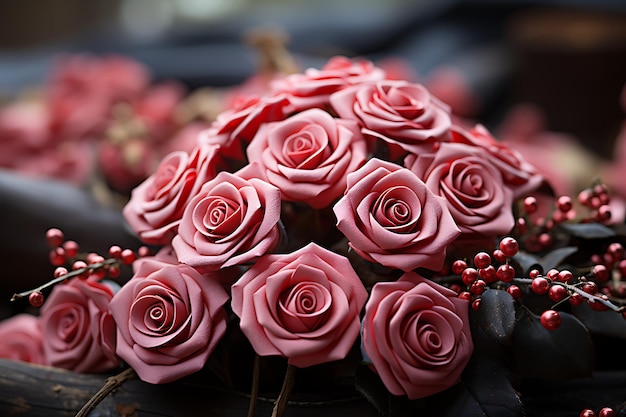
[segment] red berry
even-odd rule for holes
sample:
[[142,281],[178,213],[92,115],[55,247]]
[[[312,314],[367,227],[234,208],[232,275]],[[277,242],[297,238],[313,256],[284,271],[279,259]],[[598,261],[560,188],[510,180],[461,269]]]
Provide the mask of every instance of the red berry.
[[590,198],[589,203],[588,203],[590,207],[594,209],[598,209],[602,204],[601,200],[597,195],[596,197],[595,195]]
[[573,306],[579,306],[584,303],[585,299],[583,296],[578,293],[573,293],[568,300],[569,304]]
[[482,268],[478,270],[479,276],[487,283],[492,283],[496,281],[497,281],[497,272],[493,265],[488,265],[486,268]]
[[502,251],[506,256],[511,257],[515,256],[519,250],[519,245],[516,239],[509,237],[504,237],[500,242],[499,246]]
[[462,291],[462,289],[460,285],[456,284],[452,284],[451,286],[450,284],[450,290],[454,291],[457,295],[461,293]]
[[611,219],[612,215],[610,206],[606,205],[602,205],[598,207],[597,215],[597,219],[600,221],[605,222]]
[[517,228],[520,233],[520,234],[524,234],[528,229],[527,223],[525,219],[524,218],[521,218],[517,219]]
[[64,238],[64,234],[60,229],[56,228],[51,228],[47,230],[46,235],[46,239],[49,246],[53,248],[59,247],[63,242]]
[[595,280],[600,282],[604,282],[608,280],[609,278],[609,272],[605,265],[599,264],[593,267],[592,271],[594,275]]
[[452,267],[452,272],[457,275],[461,275],[463,272],[467,267],[467,263],[463,260],[457,260],[453,262]]
[[471,294],[467,291],[462,291],[458,296],[459,299],[461,299],[469,301],[471,298]]
[[585,409],[580,413],[580,417],[596,417],[596,413],[593,410],[589,409]]
[[561,323],[561,316],[557,311],[553,310],[547,310],[542,313],[540,320],[543,327],[548,330],[555,330],[560,327]]
[[77,277],[80,279],[86,279],[89,275],[88,265],[83,261],[78,260],[80,261],[75,261],[72,265],[72,270],[75,271],[79,270],[83,270]]
[[539,270],[535,269],[534,269],[529,272],[529,277],[535,279],[533,278],[537,278],[540,274]]
[[474,263],[475,267],[480,268],[485,268],[490,265],[491,261],[491,258],[489,254],[485,252],[478,252],[474,257]]
[[470,292],[475,295],[480,295],[485,291],[486,287],[486,282],[480,279],[472,283],[470,287]]
[[567,283],[571,282],[573,278],[573,274],[568,270],[563,270],[559,272],[557,277],[556,278],[557,281]]
[[499,267],[496,273],[497,278],[501,281],[506,282],[511,282],[515,276],[515,272],[514,268],[510,265],[508,264],[504,264],[500,266]]
[[117,259],[121,258],[122,250],[120,246],[114,245],[109,248],[109,255],[111,258],[115,258]]
[[614,262],[621,260],[624,255],[625,252],[623,247],[620,243],[614,242],[615,243],[611,243],[607,249],[607,253],[609,253],[612,257]]
[[592,254],[590,258],[590,261],[595,264],[601,264],[604,262],[603,257],[598,254]]
[[60,267],[62,266],[55,268],[54,275],[53,273],[54,278],[58,278],[67,274],[68,272],[68,270],[64,267]]
[[559,210],[560,211],[564,213],[567,212],[572,209],[572,202],[571,197],[564,195],[565,196],[560,196],[557,200],[557,206]]
[[567,297],[568,293],[567,289],[561,285],[555,284],[550,287],[550,288],[548,292],[548,295],[551,300],[556,303],[562,300],[566,297]]
[[110,265],[107,270],[108,271],[108,275],[112,278],[115,278],[119,276],[121,271],[119,267],[115,265]]
[[625,277],[626,279],[626,259],[621,259],[623,260],[620,260],[617,267],[618,267],[620,274],[624,280]]
[[548,233],[541,233],[538,237],[538,242],[543,248],[550,246],[552,243],[552,236]]
[[497,249],[493,251],[492,256],[496,261],[501,262],[505,262],[506,260],[506,256],[502,250],[498,249]]
[[66,259],[65,254],[65,250],[61,247],[57,247],[53,249],[52,249],[49,254],[49,259],[50,263],[54,266],[61,266],[65,264]]
[[532,291],[536,293],[537,294],[544,294],[548,291],[549,287],[549,283],[547,279],[542,277],[538,277],[533,279],[531,285]]
[[559,274],[559,271],[556,269],[550,269],[545,275],[547,278],[553,281],[555,281],[557,278]]
[[590,281],[583,284],[582,289],[584,292],[592,295],[597,293],[598,291],[598,287],[596,283],[591,281]]
[[36,292],[32,292],[29,296],[29,303],[34,307],[39,307],[43,304],[44,300],[44,296],[41,292],[35,291]]
[[142,246],[138,248],[138,256],[140,257],[144,257],[153,255],[153,251],[147,246]]
[[76,256],[77,255],[79,250],[79,247],[78,243],[72,240],[69,240],[64,242],[62,246],[65,250],[67,258],[72,258]]
[[604,304],[598,301],[588,300],[587,301],[590,308],[596,311],[604,311],[608,310],[608,307]]
[[462,275],[462,280],[465,285],[469,286],[479,278],[478,272],[475,268],[468,267],[463,270]]
[[133,263],[133,262],[136,258],[136,254],[130,249],[124,249],[121,253],[121,260],[123,264],[129,265]]
[[615,417],[616,415],[615,411],[611,408],[607,407],[603,407],[598,414],[598,417]]
[[477,298],[473,300],[471,304],[471,308],[475,311],[478,311],[480,307],[481,301],[481,299],[479,298]]
[[511,295],[514,300],[517,300],[521,298],[521,292],[520,288],[516,285],[512,285],[507,288],[507,292]]
[[536,198],[533,196],[529,196],[525,198],[523,202],[524,206],[524,211],[529,214],[536,212],[538,207]]

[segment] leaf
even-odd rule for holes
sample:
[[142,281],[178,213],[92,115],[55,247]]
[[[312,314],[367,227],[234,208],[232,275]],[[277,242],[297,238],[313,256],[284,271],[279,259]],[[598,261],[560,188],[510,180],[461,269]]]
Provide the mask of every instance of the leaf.
[[478,327],[483,330],[487,337],[496,343],[506,345],[511,344],[512,336],[515,326],[515,312],[514,301],[510,294],[502,290],[490,289],[481,294],[481,301],[480,308],[476,313]]
[[626,321],[621,314],[610,310],[606,311],[596,311],[590,308],[586,302],[581,305],[573,308],[573,312],[584,324],[588,328],[590,332],[595,334],[623,339],[626,339]]
[[391,417],[390,402],[391,395],[386,388],[380,377],[367,366],[363,365],[358,368],[355,377],[355,386],[357,390],[379,413],[382,417]]
[[517,323],[513,335],[513,349],[519,373],[523,376],[545,378],[566,378],[587,377],[591,375],[594,364],[594,347],[590,336],[584,325],[575,316],[561,311],[562,325],[554,331],[547,330],[542,326],[538,317],[529,313],[523,315]]
[[566,232],[572,236],[585,239],[596,239],[612,237],[616,235],[614,231],[610,228],[599,223],[579,223],[575,224],[561,224],[559,227]]
[[543,272],[543,269],[541,265],[541,259],[537,256],[526,252],[520,251],[511,259],[522,269],[523,273],[527,273],[533,269],[537,269]]
[[578,251],[578,248],[574,246],[566,246],[554,250],[550,252],[543,257],[540,262],[543,267],[544,271],[547,271],[558,266],[562,264],[564,260],[570,256]]

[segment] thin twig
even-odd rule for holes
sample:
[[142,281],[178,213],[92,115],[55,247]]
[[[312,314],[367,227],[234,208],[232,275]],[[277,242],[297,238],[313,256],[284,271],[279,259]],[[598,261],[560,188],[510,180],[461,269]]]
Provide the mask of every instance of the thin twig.
[[249,406],[248,413],[248,417],[253,417],[255,413],[257,401],[258,401],[259,388],[260,366],[260,359],[259,355],[255,355],[254,363],[252,384],[251,389]]
[[133,379],[137,376],[136,372],[131,368],[129,368],[116,375],[107,378],[102,386],[83,406],[74,417],[87,417],[92,410],[107,396],[114,390],[122,385],[126,381]]
[[295,373],[297,368],[293,365],[289,364],[287,368],[284,381],[282,386],[281,391],[277,399],[273,409],[272,417],[282,417],[287,405],[289,396],[294,384],[295,380]]

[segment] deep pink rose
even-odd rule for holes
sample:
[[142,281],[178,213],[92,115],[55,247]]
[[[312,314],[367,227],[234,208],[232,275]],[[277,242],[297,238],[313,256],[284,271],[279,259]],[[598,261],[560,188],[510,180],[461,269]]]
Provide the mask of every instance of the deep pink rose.
[[191,198],[195,195],[204,183],[215,176],[218,150],[216,146],[200,146],[190,155],[183,151],[176,151],[169,154],[161,161],[156,171],[141,184],[132,191],[131,197],[123,210],[124,217],[130,226],[144,242],[151,244],[168,244],[176,232],[186,206]]
[[0,322],[0,358],[42,365],[46,364],[43,348],[43,337],[42,330],[39,319],[35,316],[28,314],[20,314],[6,319]]
[[348,175],[348,187],[344,197],[333,207],[338,220],[337,226],[349,241],[349,245],[362,257],[369,261],[379,263],[388,267],[409,271],[419,267],[437,270],[441,268],[445,259],[446,248],[459,234],[459,230],[455,224],[444,199],[433,194],[420,179],[412,172],[395,164],[373,158],[357,171]]
[[456,293],[450,290],[410,272],[404,275],[400,281],[377,283],[373,288],[366,307],[362,331],[362,347],[367,357],[389,391],[395,395],[406,395],[411,399],[423,398],[447,389],[460,381],[460,377],[473,352],[473,347],[468,318],[468,301],[459,299]]
[[345,358],[358,336],[360,325],[359,314],[367,298],[367,292],[346,258],[312,243],[297,251],[284,255],[267,255],[254,264],[232,287],[232,309],[241,319],[240,326],[257,353],[262,356],[277,355],[288,358],[290,364],[301,368]]
[[53,290],[41,309],[40,317],[44,340],[44,348],[47,364],[81,373],[95,373],[108,371],[120,365],[119,359],[115,354],[115,324],[110,311],[110,302],[113,296],[113,290],[108,286],[97,281],[74,279],[65,284],[55,286]]
[[214,179],[205,184],[189,203],[184,212],[178,231],[178,235],[173,238],[172,245],[180,262],[196,267],[213,270],[249,262],[262,255],[273,250],[278,245],[280,238],[279,226],[281,203],[279,189],[266,182],[255,178],[248,180],[227,172],[220,172]]
[[343,88],[352,85],[379,81],[385,79],[385,71],[375,66],[372,62],[362,59],[351,59],[341,56],[334,56],[321,69],[309,68],[303,73],[287,75],[284,79],[273,82],[271,90],[276,94],[284,94],[288,95],[289,106],[285,109],[287,114],[312,108],[325,108],[328,103],[330,95]]
[[164,383],[172,381],[200,370],[205,364],[214,347],[224,334],[226,327],[226,315],[223,306],[228,301],[228,295],[219,283],[219,279],[201,274],[193,268],[183,264],[172,264],[154,259],[142,261],[130,282],[124,285],[111,301],[111,308],[117,327],[117,354],[133,368],[142,380],[151,383]]
[[513,199],[521,198],[534,191],[541,185],[543,178],[534,166],[527,161],[520,153],[511,148],[505,143],[496,140],[484,126],[477,124],[474,128],[469,130],[459,126],[453,126],[452,131],[452,142],[462,143],[480,147],[488,155],[491,164],[499,170],[506,185],[513,190]]
[[451,123],[449,108],[430,94],[428,90],[421,85],[403,81],[386,80],[375,83],[362,84],[346,88],[330,96],[330,103],[340,117],[359,120],[363,134],[369,137],[383,140],[389,145],[390,157],[394,159],[409,152],[416,153],[426,150],[432,150],[434,144],[440,142],[449,140]]
[[442,143],[436,152],[428,154],[408,155],[404,164],[427,184],[429,189],[446,200],[451,214],[463,235],[475,235],[494,236],[506,234],[513,228],[515,221],[512,210],[513,194],[510,188],[505,184],[499,171],[486,154],[483,148],[459,143]]
[[306,203],[313,208],[320,209],[328,206],[344,192],[346,183],[346,175],[362,165],[367,155],[367,145],[354,121],[333,118],[327,112],[317,109],[311,109],[293,116],[283,121],[268,124],[263,126],[247,148],[248,159],[251,165],[243,169],[242,176],[258,176],[279,188],[284,200]]

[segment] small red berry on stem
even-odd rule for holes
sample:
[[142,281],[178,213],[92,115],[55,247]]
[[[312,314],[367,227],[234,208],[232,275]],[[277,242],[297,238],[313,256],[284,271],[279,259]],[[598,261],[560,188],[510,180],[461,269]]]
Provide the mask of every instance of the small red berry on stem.
[[582,305],[585,301],[585,299],[583,296],[578,293],[573,293],[568,300],[569,304],[573,306],[578,306]]
[[72,240],[69,240],[64,242],[62,246],[64,249],[66,253],[67,258],[71,258],[75,257],[78,253],[79,249],[79,247],[78,243]]
[[49,246],[53,248],[60,247],[64,240],[64,234],[60,229],[56,228],[51,228],[47,230],[46,235],[46,240]]
[[470,292],[475,295],[481,295],[486,289],[486,282],[483,280],[479,279],[477,280],[471,284],[470,288]]
[[605,265],[599,264],[594,266],[592,270],[594,277],[596,281],[604,282],[608,280],[609,278],[609,272]]
[[486,268],[482,268],[478,270],[479,276],[487,283],[492,283],[498,280],[497,276],[497,272],[493,265],[488,265]]
[[537,210],[538,206],[536,198],[533,196],[529,196],[525,198],[523,202],[524,206],[524,211],[529,214],[535,213]]
[[563,270],[559,272],[557,277],[555,278],[560,282],[567,283],[571,282],[573,278],[573,274],[568,270]]
[[136,259],[136,254],[130,249],[124,249],[121,253],[121,258],[120,258],[123,264],[129,265],[133,263]]
[[511,295],[514,300],[517,300],[521,298],[521,292],[520,288],[516,285],[512,285],[508,287],[506,291]]
[[556,303],[564,299],[568,296],[568,292],[566,288],[561,285],[556,284],[551,286],[548,292],[548,295],[551,300]]
[[40,307],[44,302],[44,297],[42,293],[37,291],[33,291],[29,296],[29,303],[34,307]]
[[511,257],[515,256],[519,250],[519,245],[516,239],[512,237],[505,237],[500,241],[499,248],[506,256]]
[[545,293],[548,292],[549,287],[549,283],[547,279],[542,277],[537,277],[532,280],[531,287],[533,292],[540,295]]
[[499,265],[496,275],[499,280],[505,282],[510,282],[514,279],[515,275],[515,271],[513,267],[511,265],[507,264]]
[[502,250],[498,249],[497,249],[493,251],[492,256],[496,261],[501,262],[505,262],[507,258],[507,257]]
[[479,278],[478,271],[474,268],[468,267],[463,270],[462,275],[462,280],[465,285],[469,286]]
[[89,270],[87,269],[88,265],[83,261],[78,260],[80,261],[75,261],[72,265],[72,270],[75,271],[83,269],[85,270],[77,276],[79,279],[86,279],[89,275]]
[[121,258],[122,250],[120,246],[114,245],[109,248],[109,256],[113,258],[119,259]]
[[467,291],[462,291],[458,296],[459,299],[461,299],[469,301],[471,298],[471,294]]
[[598,414],[598,417],[616,417],[616,413],[615,412],[612,408],[608,407],[603,407]]
[[592,295],[597,293],[598,291],[598,287],[596,283],[592,281],[588,281],[590,282],[587,282],[581,287],[584,292]]
[[540,320],[541,323],[544,328],[551,331],[555,330],[559,328],[562,320],[560,315],[557,311],[553,310],[547,310],[542,313]]
[[66,258],[65,250],[61,247],[60,246],[51,250],[49,254],[49,259],[50,263],[54,266],[61,266],[65,264]]
[[474,263],[475,267],[480,268],[485,268],[490,265],[491,261],[491,258],[489,254],[485,252],[478,252],[474,257]]
[[57,267],[54,272],[53,276],[55,277],[53,278],[58,278],[67,274],[68,272],[67,268],[63,267]]
[[457,260],[453,262],[452,267],[452,272],[457,275],[461,275],[463,272],[467,267],[467,263],[463,260]]
[[564,196],[560,196],[557,200],[557,206],[559,210],[560,211],[564,213],[565,213],[571,210],[573,206],[572,203],[571,197],[566,195],[562,195]]
[[592,410],[587,408],[587,409],[582,410],[581,414],[580,412],[580,417],[597,417],[595,412]]
[[480,307],[481,303],[481,299],[479,298],[477,298],[472,301],[471,306],[474,311],[478,311]]

